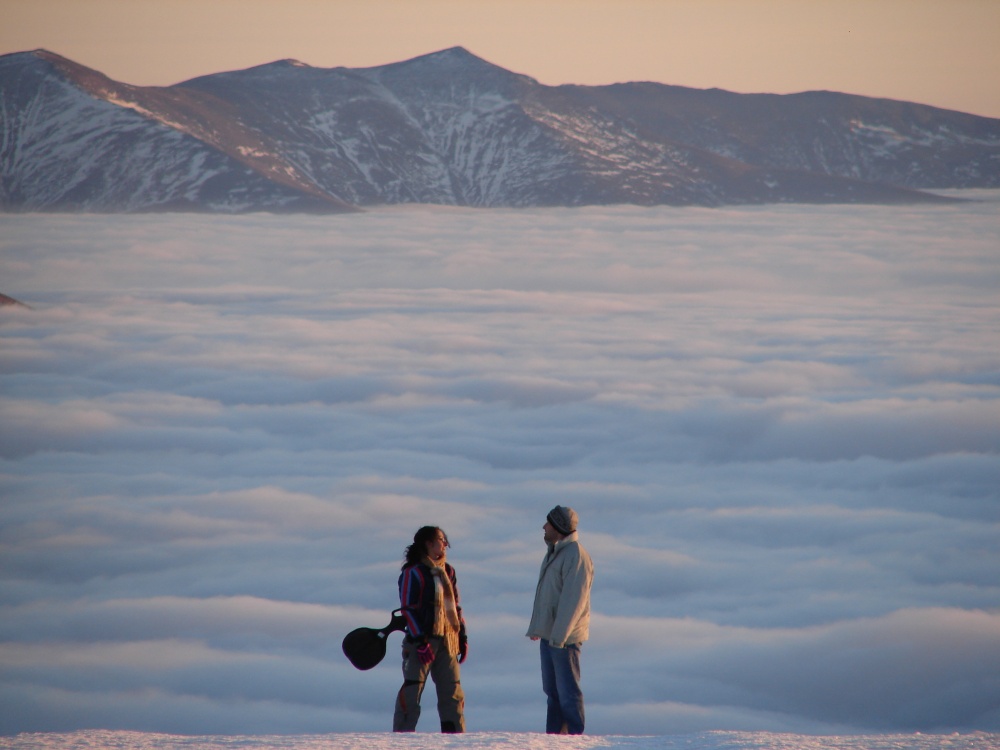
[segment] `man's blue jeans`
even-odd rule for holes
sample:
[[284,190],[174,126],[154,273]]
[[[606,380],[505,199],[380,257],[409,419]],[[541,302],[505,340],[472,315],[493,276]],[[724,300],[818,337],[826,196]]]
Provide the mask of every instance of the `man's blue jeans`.
[[543,690],[547,697],[547,709],[546,732],[552,734],[582,734],[584,730],[584,705],[583,696],[580,686],[580,644],[574,644],[561,648],[552,647],[546,640],[542,639],[540,645],[542,680]]

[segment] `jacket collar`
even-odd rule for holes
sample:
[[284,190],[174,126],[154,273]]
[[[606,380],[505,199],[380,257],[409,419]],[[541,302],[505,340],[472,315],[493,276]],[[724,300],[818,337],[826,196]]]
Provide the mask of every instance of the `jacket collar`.
[[554,555],[569,544],[578,541],[578,532],[574,531],[553,544],[549,546],[549,555]]

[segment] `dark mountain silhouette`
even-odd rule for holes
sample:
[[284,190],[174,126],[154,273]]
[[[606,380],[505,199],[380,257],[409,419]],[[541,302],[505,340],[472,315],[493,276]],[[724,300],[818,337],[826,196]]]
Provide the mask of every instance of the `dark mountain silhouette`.
[[18,307],[30,309],[30,306],[10,296],[0,293],[0,307]]

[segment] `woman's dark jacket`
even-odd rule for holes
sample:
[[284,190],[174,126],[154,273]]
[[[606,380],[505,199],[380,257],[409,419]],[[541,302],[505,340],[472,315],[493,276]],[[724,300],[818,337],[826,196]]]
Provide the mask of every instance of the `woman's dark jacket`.
[[[429,567],[422,562],[403,568],[398,583],[402,612],[407,624],[407,632],[411,640],[421,640],[434,631],[435,603],[435,586],[432,573]],[[455,570],[450,564],[445,563],[445,571],[451,583],[455,596],[457,610],[461,624],[460,637],[464,637],[465,628]]]

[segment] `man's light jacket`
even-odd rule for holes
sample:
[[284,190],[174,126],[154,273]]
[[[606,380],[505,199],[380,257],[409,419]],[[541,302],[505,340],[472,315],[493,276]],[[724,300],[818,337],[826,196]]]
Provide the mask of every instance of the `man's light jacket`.
[[553,646],[561,648],[569,644],[577,644],[587,640],[589,636],[590,606],[590,592],[593,579],[593,564],[587,551],[579,544],[578,535],[574,532],[551,546],[542,563],[527,636],[545,639]]

